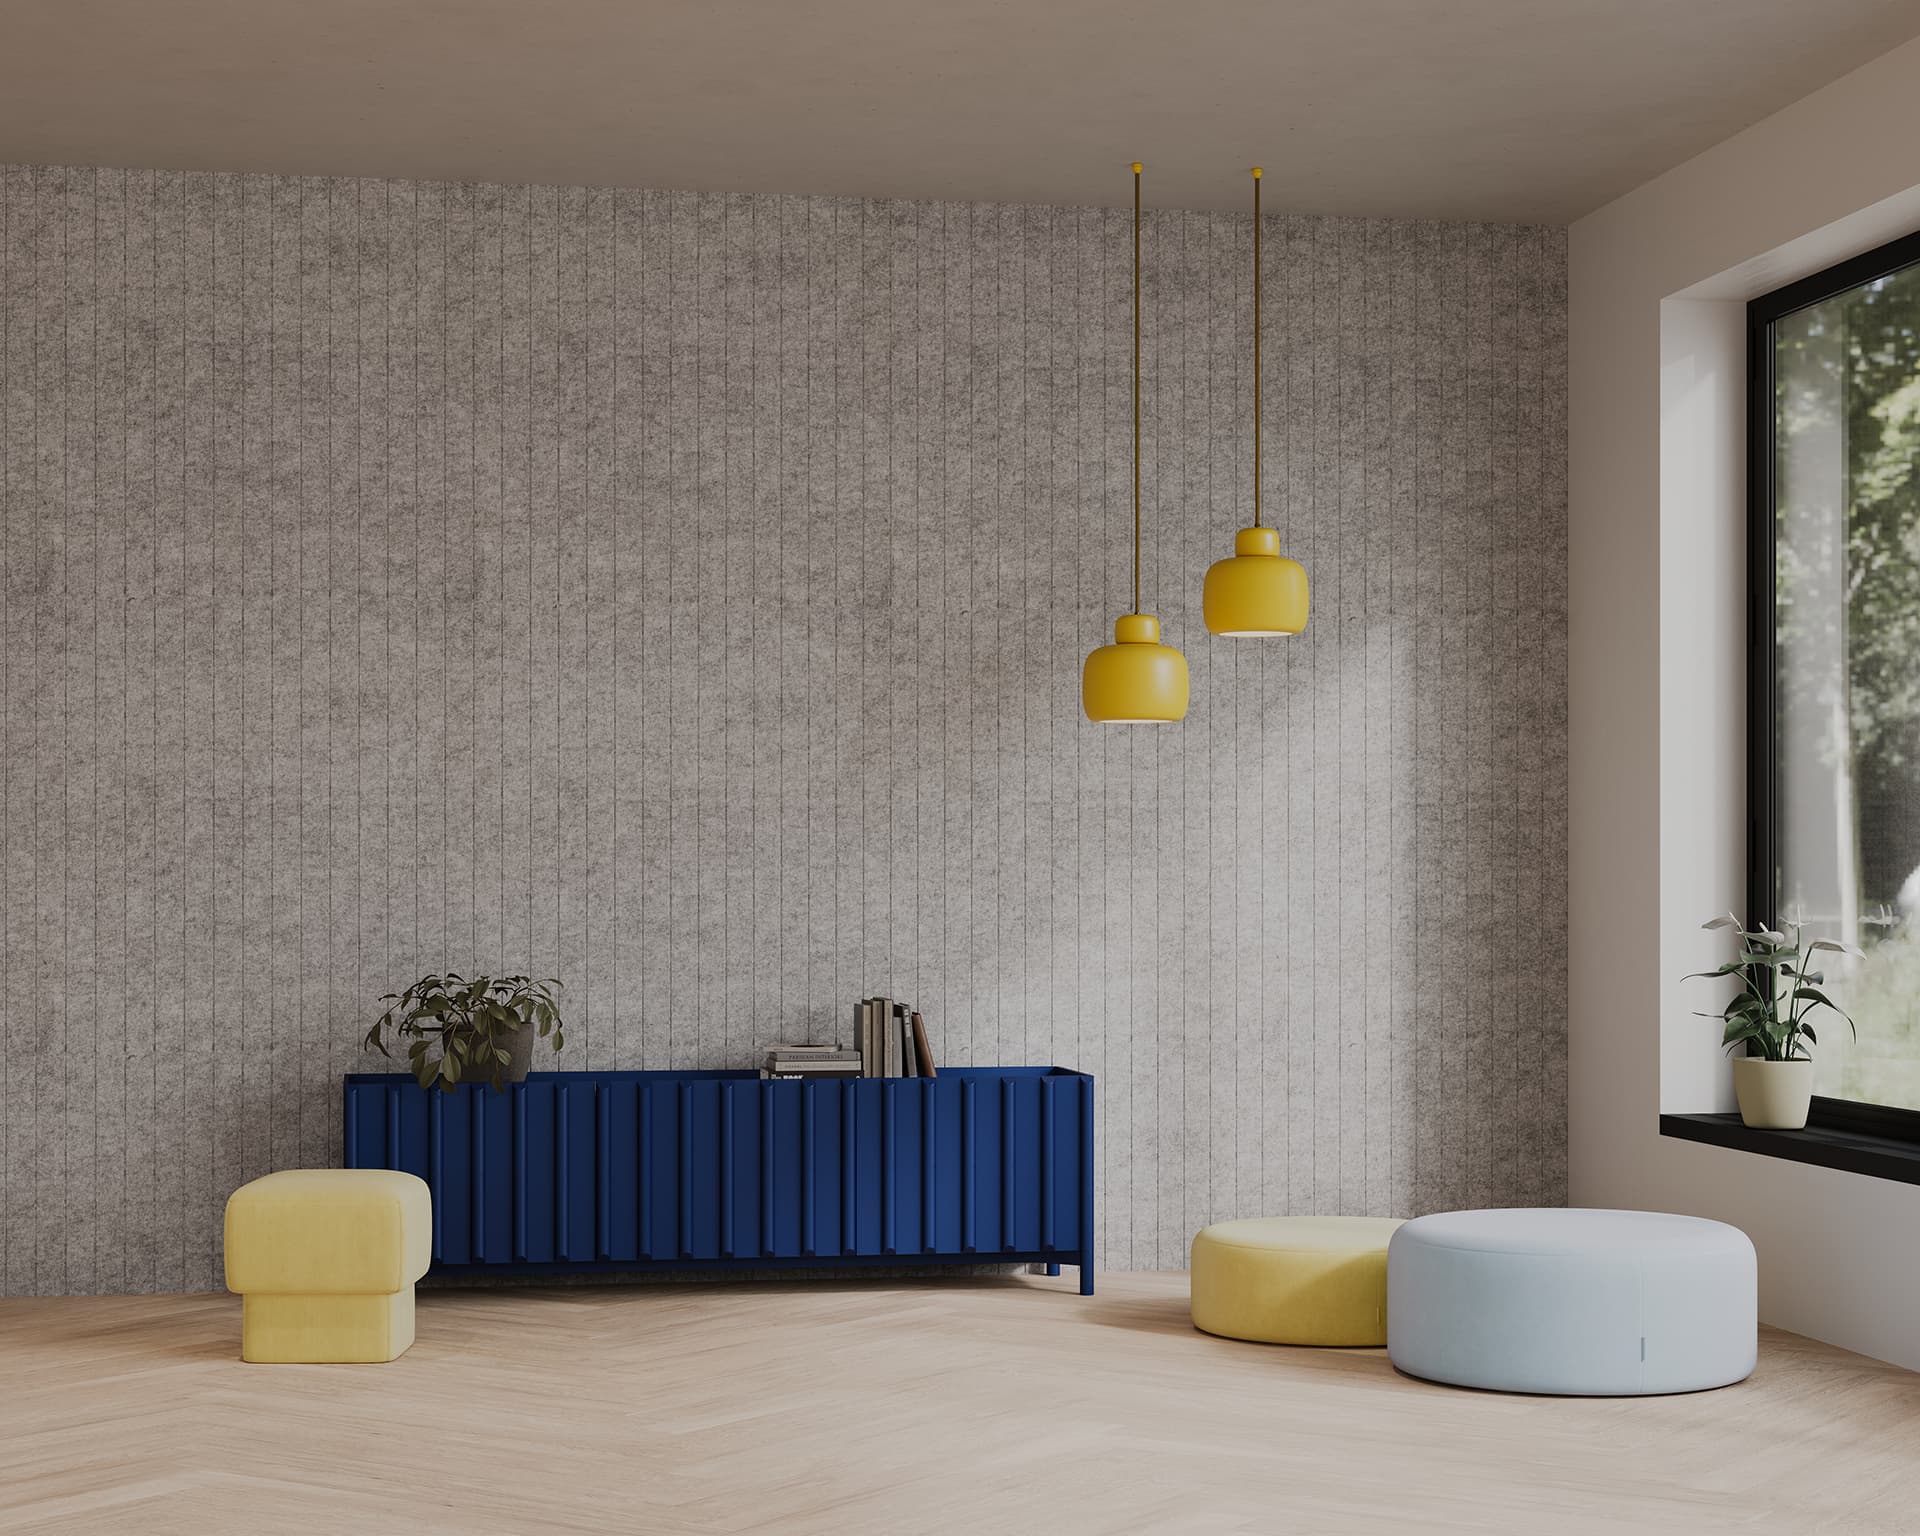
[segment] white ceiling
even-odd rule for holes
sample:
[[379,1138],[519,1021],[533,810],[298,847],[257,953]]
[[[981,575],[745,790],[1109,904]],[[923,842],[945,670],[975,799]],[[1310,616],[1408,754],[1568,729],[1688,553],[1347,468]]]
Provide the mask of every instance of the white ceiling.
[[0,161],[139,166],[1092,204],[1129,200],[1128,160],[1145,160],[1151,205],[1242,208],[1248,196],[1247,166],[1265,163],[1267,207],[1325,213],[1566,222],[1920,32],[1920,0],[942,0],[117,0],[0,0]]

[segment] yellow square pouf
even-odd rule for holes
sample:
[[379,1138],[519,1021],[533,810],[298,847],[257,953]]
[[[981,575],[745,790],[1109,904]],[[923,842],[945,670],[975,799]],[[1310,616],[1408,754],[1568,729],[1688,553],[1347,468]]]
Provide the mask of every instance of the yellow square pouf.
[[243,1297],[242,1359],[251,1362],[286,1363],[386,1362],[399,1356],[414,1340],[414,1285],[431,1264],[431,1198],[427,1183],[411,1174],[385,1170],[291,1170],[271,1174],[240,1187],[228,1200],[225,1217],[226,1286]]
[[1386,1343],[1387,1245],[1399,1219],[1364,1217],[1278,1217],[1228,1221],[1205,1228],[1194,1239],[1191,1252],[1191,1317],[1196,1327],[1208,1333],[1251,1341],[1320,1346],[1380,1346]]

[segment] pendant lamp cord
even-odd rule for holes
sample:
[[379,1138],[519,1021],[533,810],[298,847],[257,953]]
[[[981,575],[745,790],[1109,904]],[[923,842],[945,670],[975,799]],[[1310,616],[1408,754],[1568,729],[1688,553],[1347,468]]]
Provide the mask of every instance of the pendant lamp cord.
[[1254,261],[1253,302],[1254,314],[1253,337],[1253,395],[1254,527],[1261,526],[1261,227],[1260,200],[1262,169],[1256,166],[1251,171],[1254,183],[1253,257]]
[[1133,612],[1141,612],[1141,265],[1141,181],[1142,163],[1134,161],[1132,168],[1134,175],[1133,413],[1134,439],[1133,489],[1135,546],[1134,597]]

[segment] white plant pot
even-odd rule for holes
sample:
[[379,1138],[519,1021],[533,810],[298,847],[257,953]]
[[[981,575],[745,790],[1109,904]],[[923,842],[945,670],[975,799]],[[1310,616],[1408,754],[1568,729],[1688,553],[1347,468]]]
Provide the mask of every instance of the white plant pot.
[[1732,1063],[1735,1091],[1743,1123],[1748,1127],[1774,1129],[1801,1129],[1806,1125],[1814,1083],[1813,1064],[1810,1060],[1772,1061],[1757,1057],[1736,1057]]

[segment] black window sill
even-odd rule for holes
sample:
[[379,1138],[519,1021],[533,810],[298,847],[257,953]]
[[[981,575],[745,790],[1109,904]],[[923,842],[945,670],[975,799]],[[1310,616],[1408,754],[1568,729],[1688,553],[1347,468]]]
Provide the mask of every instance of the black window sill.
[[1663,1135],[1912,1184],[1920,1184],[1920,1143],[1816,1124],[1797,1131],[1749,1128],[1734,1114],[1661,1114],[1659,1129]]

